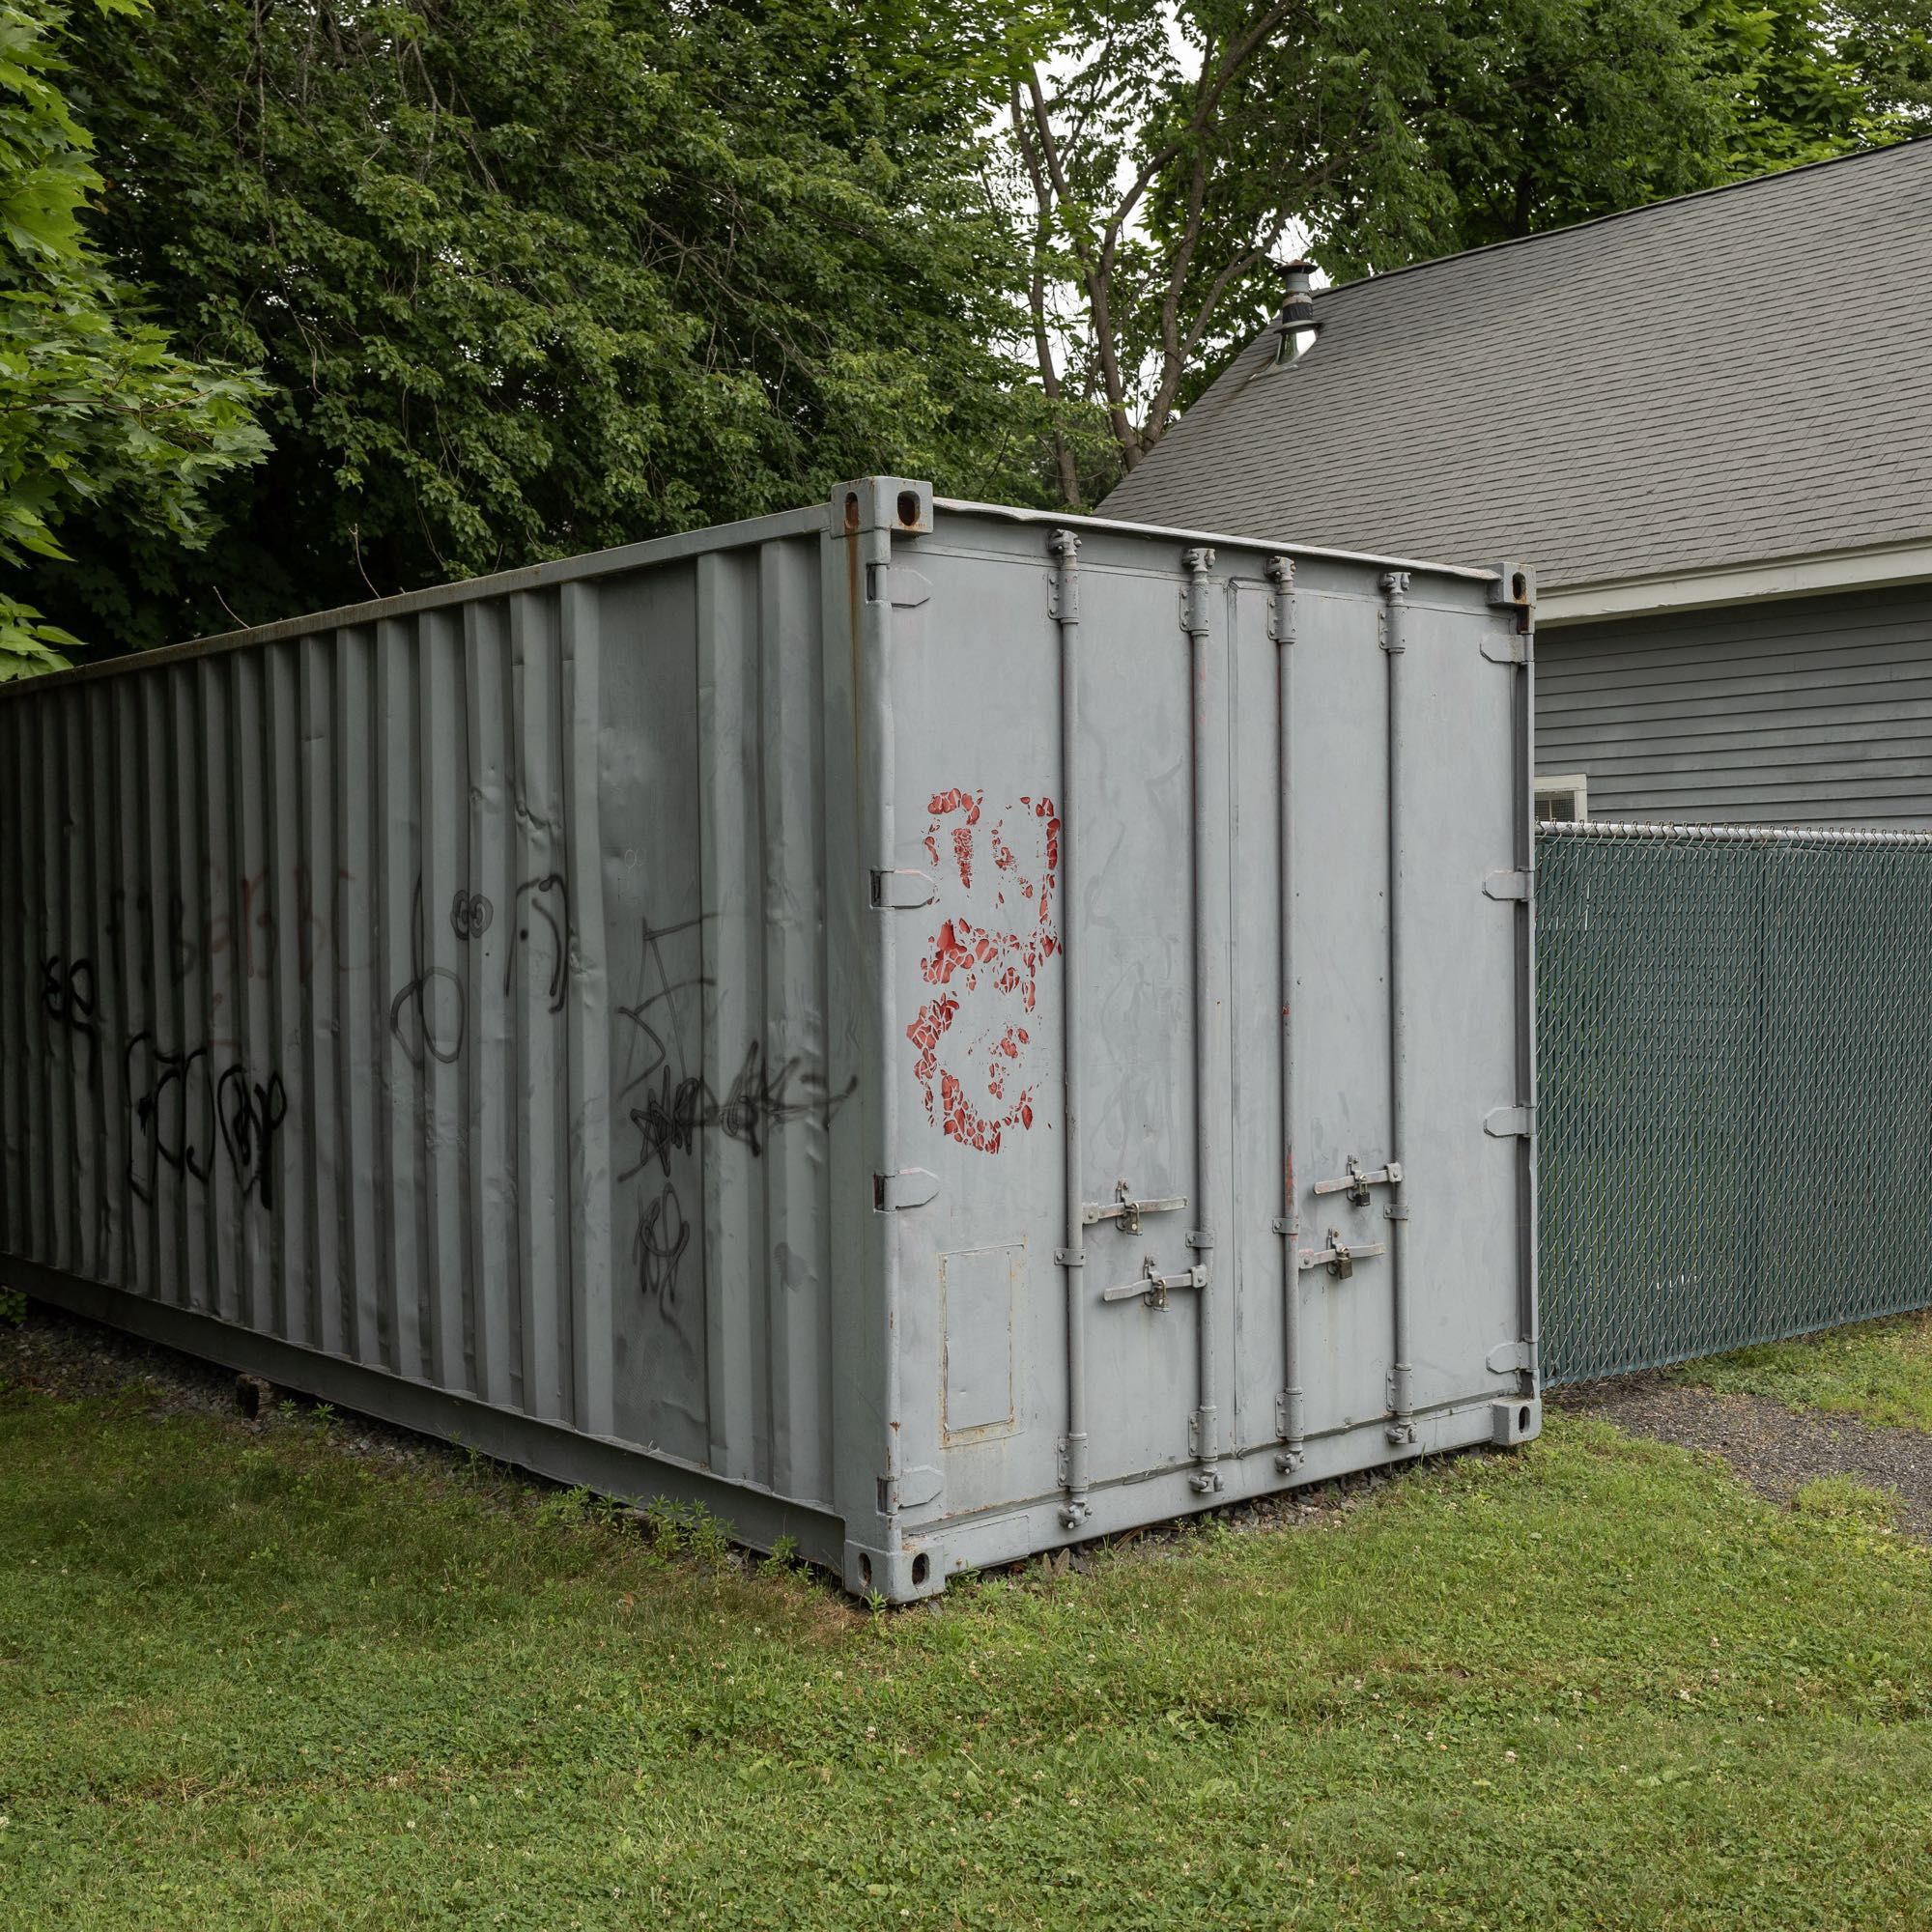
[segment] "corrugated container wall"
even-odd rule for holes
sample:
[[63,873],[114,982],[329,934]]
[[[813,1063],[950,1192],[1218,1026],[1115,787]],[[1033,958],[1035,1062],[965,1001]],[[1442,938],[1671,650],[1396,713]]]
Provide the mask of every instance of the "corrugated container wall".
[[790,1535],[858,1590],[917,1597],[955,1571],[1301,1481],[1535,1428],[1528,878],[1528,588],[1521,580],[941,502],[922,484],[867,478],[831,505],[408,597],[15,687],[0,699],[2,1273],[31,1293],[284,1383],[612,1493],[700,1498],[754,1544]]

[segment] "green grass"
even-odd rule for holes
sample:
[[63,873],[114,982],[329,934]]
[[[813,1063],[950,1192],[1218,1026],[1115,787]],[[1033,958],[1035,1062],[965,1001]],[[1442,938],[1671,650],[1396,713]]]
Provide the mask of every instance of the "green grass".
[[1074,1926],[1874,1927],[1932,1921],[1923,1792],[1932,1774],[1932,1553],[1888,1531],[1868,1501],[1833,1492],[1788,1512],[1758,1502],[1713,1463],[1569,1415],[1520,1458],[1463,1458],[1424,1469],[1309,1527],[1124,1548],[1086,1577],[998,1578],[954,1589],[937,1608],[871,1617],[782,1566],[745,1578],[718,1563],[701,1522],[664,1520],[644,1538],[580,1495],[543,1494],[482,1471],[431,1476],[349,1456],[325,1427],[152,1417],[129,1401],[64,1404],[17,1389],[0,1406],[0,1925],[23,1927]]
[[1840,1328],[1819,1335],[1755,1347],[1673,1370],[1677,1379],[1719,1391],[1769,1396],[1791,1406],[1853,1414],[1877,1425],[1932,1431],[1932,1314],[1920,1313]]

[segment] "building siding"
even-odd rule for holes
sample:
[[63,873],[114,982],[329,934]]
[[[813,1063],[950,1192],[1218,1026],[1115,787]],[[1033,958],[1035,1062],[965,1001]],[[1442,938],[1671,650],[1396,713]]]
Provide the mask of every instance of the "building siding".
[[1542,776],[1585,774],[1591,818],[1706,822],[1932,827],[1932,584],[1917,585],[1556,629],[1537,638],[1537,769]]

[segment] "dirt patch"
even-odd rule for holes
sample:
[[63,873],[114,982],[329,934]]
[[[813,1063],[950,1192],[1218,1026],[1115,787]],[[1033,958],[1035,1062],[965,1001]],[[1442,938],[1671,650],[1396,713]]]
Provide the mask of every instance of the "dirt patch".
[[1901,1527],[1922,1540],[1932,1541],[1932,1435],[1913,1430],[1873,1426],[1852,1416],[1794,1411],[1773,1398],[1717,1391],[1673,1382],[1659,1372],[1647,1372],[1551,1391],[1552,1405],[1604,1417],[1629,1432],[1720,1455],[1758,1492],[1782,1503],[1815,1477],[1846,1475],[1898,1493]]

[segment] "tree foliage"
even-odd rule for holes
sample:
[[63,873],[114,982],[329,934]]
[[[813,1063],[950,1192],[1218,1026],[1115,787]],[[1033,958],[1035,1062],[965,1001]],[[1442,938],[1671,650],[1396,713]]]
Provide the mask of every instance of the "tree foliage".
[[87,109],[110,181],[100,229],[199,352],[260,366],[272,384],[273,457],[221,491],[229,530],[201,557],[99,518],[85,556],[43,573],[43,590],[81,622],[133,643],[328,605],[791,505],[867,469],[920,470],[952,489],[1011,495],[1031,488],[1035,403],[996,346],[1011,334],[1019,265],[981,179],[981,102],[1016,55],[1006,14],[921,28],[905,0],[765,0],[669,7],[634,0],[292,0],[273,6],[175,0],[152,18],[97,21],[79,58]]
[[[70,628],[124,645],[154,642],[793,504],[865,470],[921,471],[956,493],[1091,503],[1139,459],[1276,303],[1275,261],[1309,248],[1332,276],[1357,276],[1932,127],[1932,0],[991,0],[952,12],[880,0],[178,0],[155,15],[97,0],[75,22],[71,98],[98,143],[98,168],[64,104],[38,161],[18,115],[1,125],[12,181],[43,167],[67,184],[65,242],[36,241],[27,187],[13,271],[90,277],[94,303],[9,295],[15,345],[0,380],[42,382],[44,400],[0,432],[9,481],[3,556],[34,552],[26,595]],[[0,102],[51,84],[40,29],[6,41]],[[241,366],[262,372],[272,455],[239,470],[260,448]],[[143,288],[153,319],[138,320],[105,258]],[[30,318],[78,355],[30,343]]]
[[1145,452],[1274,304],[1273,262],[1289,247],[1308,247],[1332,276],[1352,277],[1923,131],[1932,125],[1932,0],[1445,0],[1428,7],[1380,0],[1076,0],[1043,58],[1017,71],[1008,99],[1019,223],[1030,232],[1030,344],[1052,421],[1051,471],[1063,501],[1091,500]]
[[[192,362],[172,352],[164,329],[142,318],[135,293],[101,260],[82,222],[85,207],[103,185],[91,157],[91,144],[63,89],[64,68],[57,34],[67,15],[52,7],[0,4],[0,563],[17,570],[28,556],[60,559],[62,524],[110,504],[123,526],[182,551],[206,541],[210,528],[205,494],[212,479],[261,455],[267,440],[250,417],[259,385],[242,374]],[[0,680],[61,664],[74,638],[19,597],[0,591]],[[132,0],[102,0],[102,11],[132,14]]]

